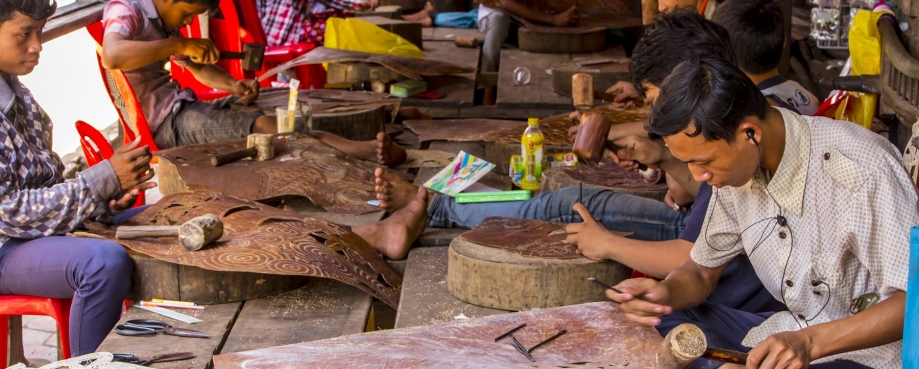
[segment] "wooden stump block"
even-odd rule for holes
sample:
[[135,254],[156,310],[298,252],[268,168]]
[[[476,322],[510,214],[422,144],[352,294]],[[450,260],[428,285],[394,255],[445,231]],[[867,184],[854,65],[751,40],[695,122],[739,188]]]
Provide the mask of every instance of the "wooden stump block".
[[628,172],[614,164],[597,167],[579,163],[577,166],[569,168],[554,168],[543,171],[540,191],[545,192],[568,187],[576,187],[580,181],[585,186],[608,189],[620,192],[662,201],[667,191],[667,186],[663,183],[651,184],[644,181],[638,172]]
[[158,298],[185,301],[192,301],[202,305],[218,304],[242,301],[270,296],[289,291],[303,286],[309,277],[282,275],[275,275],[239,272],[222,272],[175,264],[152,258],[146,255],[128,250],[134,265],[134,272],[132,276],[132,285],[127,298],[137,301]]
[[535,30],[525,27],[521,27],[518,32],[519,49],[530,52],[556,54],[573,53],[586,53],[599,51],[603,50],[606,45],[605,33],[607,29],[598,27],[574,28],[559,28],[558,31],[548,32],[540,30]]
[[341,63],[329,63],[327,78],[327,82],[331,84],[336,83],[345,83],[352,84],[358,81],[379,81],[385,83],[394,80],[403,80],[406,78],[391,69],[375,63],[349,62]]
[[595,90],[604,91],[619,81],[629,81],[629,60],[624,58],[606,57],[591,57],[583,59],[562,62],[552,66],[553,90],[560,95],[568,96],[572,96],[572,75],[579,73],[585,73],[591,75],[594,79],[593,84]]
[[315,114],[311,115],[308,123],[311,130],[319,130],[329,132],[351,140],[362,141],[375,139],[377,133],[381,131],[385,115],[382,108],[369,108],[371,109],[349,112],[327,113]]
[[597,262],[586,258],[558,259],[524,256],[515,252],[470,242],[459,236],[451,243],[448,262],[447,285],[452,294],[459,299],[472,304],[492,308],[517,311],[529,310],[535,308],[549,308],[605,300],[601,288],[588,282],[585,278],[592,277],[614,284],[628,278],[630,269],[616,262]]
[[375,16],[371,16],[367,17],[362,17],[359,19],[378,26],[389,32],[393,33],[403,38],[407,41],[415,45],[422,50],[423,46],[422,41],[421,23],[417,22],[410,22],[399,19],[392,19]]

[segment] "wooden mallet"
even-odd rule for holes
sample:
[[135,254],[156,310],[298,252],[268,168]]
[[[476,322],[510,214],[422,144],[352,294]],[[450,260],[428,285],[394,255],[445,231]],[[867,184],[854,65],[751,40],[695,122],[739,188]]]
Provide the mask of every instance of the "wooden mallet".
[[273,135],[267,134],[254,133],[247,136],[247,148],[245,149],[217,155],[211,158],[211,163],[214,167],[234,162],[247,158],[253,158],[258,161],[264,161],[271,160],[275,155],[273,143]]
[[682,369],[689,368],[699,357],[717,361],[741,365],[745,365],[747,360],[747,354],[742,352],[707,347],[707,340],[701,329],[694,324],[684,323],[676,327],[667,334],[661,344],[657,357],[658,366],[662,369]]
[[257,43],[247,43],[243,45],[243,52],[236,52],[220,51],[220,59],[240,59],[242,69],[248,71],[257,71],[261,70],[265,52],[265,46]]
[[180,244],[188,251],[196,251],[213,242],[221,238],[223,234],[223,223],[216,215],[210,214],[206,214],[192,219],[181,225],[175,226],[121,226],[116,229],[116,239],[131,239],[151,237],[174,237],[178,236]]

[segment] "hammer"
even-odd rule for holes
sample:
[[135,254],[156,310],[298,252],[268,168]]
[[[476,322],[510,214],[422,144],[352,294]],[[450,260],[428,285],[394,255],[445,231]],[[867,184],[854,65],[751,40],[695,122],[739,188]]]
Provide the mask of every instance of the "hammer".
[[273,135],[269,134],[264,134],[254,133],[247,136],[247,148],[245,149],[217,155],[211,158],[211,163],[214,167],[230,163],[247,158],[254,158],[258,161],[266,161],[272,159],[275,155],[273,144]]
[[116,239],[132,239],[150,237],[173,237],[178,236],[181,245],[188,251],[196,251],[217,240],[223,235],[223,223],[216,215],[210,214],[206,214],[192,219],[179,226],[121,226],[116,229]]
[[656,357],[659,368],[664,369],[683,369],[688,368],[700,357],[716,361],[741,365],[745,365],[747,360],[747,354],[742,352],[707,347],[707,340],[702,330],[695,325],[689,323],[685,323],[676,327],[665,336]]
[[247,43],[243,45],[243,52],[236,52],[220,51],[220,59],[241,59],[241,65],[243,70],[250,71],[257,71],[261,70],[265,51],[265,46],[257,43]]

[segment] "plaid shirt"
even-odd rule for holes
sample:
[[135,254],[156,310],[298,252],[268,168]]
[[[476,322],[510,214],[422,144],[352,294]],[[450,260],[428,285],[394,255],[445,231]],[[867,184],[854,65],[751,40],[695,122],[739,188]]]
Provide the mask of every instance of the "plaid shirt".
[[0,80],[0,181],[0,245],[12,238],[30,239],[66,233],[78,226],[85,220],[94,217],[101,220],[113,214],[106,203],[121,191],[120,183],[112,166],[107,160],[82,172],[75,179],[63,180],[62,175],[64,167],[58,155],[51,151],[52,137],[52,124],[50,119],[28,91],[14,75],[9,81]]
[[[189,59],[183,55],[174,55],[170,57],[133,70],[126,70],[125,75],[136,93],[151,133],[155,133],[168,114],[177,108],[177,103],[181,101],[195,101],[195,94],[190,90],[182,90],[176,81],[172,81],[170,72],[163,68],[171,58],[181,66],[187,65]],[[106,5],[103,16],[104,34],[117,33],[129,40],[138,41],[152,41],[181,36],[174,30],[166,30],[151,0],[111,0]]]
[[310,19],[309,15],[314,11],[322,11],[327,7],[342,10],[360,10],[365,0],[329,0],[320,2],[315,0],[257,0],[259,15],[269,46],[291,45],[302,41],[305,31],[304,26]]

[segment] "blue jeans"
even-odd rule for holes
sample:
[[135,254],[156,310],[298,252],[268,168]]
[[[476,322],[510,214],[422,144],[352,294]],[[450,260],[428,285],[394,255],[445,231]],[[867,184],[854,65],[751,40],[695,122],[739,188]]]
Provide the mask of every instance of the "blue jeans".
[[[679,324],[690,323],[697,325],[705,334],[709,347],[720,348],[744,352],[748,352],[753,348],[745,347],[741,343],[749,330],[761,324],[776,312],[767,312],[755,313],[735,309],[710,301],[706,301],[694,308],[675,312],[661,318],[661,324],[655,327],[663,337]],[[851,361],[840,360],[826,363],[810,365],[809,368],[871,369],[867,366]],[[692,366],[693,369],[712,369],[720,367],[723,363],[699,358]]]
[[[124,248],[119,244],[102,239],[57,236],[50,236],[33,239],[13,239],[0,246],[0,295],[16,294],[57,298],[73,298],[70,319],[70,343],[72,356],[78,356],[94,352],[119,320],[122,312],[122,304],[130,286],[133,265]],[[145,208],[131,209],[113,219],[113,224],[121,223]]]
[[[676,239],[685,227],[690,212],[680,212],[667,207],[664,202],[608,190],[584,187],[583,192],[583,201],[594,218],[609,230],[633,233],[630,238],[648,241],[659,241]],[[566,223],[575,223],[584,221],[572,208],[578,198],[578,188],[570,187],[540,194],[529,200],[521,202],[509,202],[457,204],[452,197],[436,195],[429,206],[428,211],[429,215],[428,226],[443,228],[473,228],[490,216],[530,219]]]

